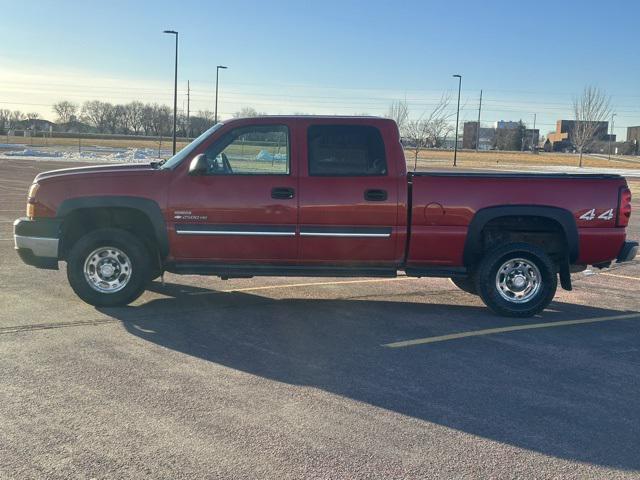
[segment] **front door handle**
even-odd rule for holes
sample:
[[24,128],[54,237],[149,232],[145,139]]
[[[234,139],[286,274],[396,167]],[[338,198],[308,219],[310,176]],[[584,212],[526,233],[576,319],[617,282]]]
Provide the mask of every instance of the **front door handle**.
[[275,199],[291,199],[295,197],[295,192],[293,188],[285,187],[274,187],[271,191],[271,197]]
[[367,201],[386,201],[388,197],[387,191],[379,189],[369,189],[364,192],[364,199]]

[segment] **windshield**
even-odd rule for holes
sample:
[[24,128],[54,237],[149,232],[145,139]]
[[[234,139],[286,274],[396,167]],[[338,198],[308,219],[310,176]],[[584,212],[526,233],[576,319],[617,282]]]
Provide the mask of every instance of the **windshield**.
[[178,165],[182,160],[188,156],[206,139],[214,132],[223,126],[223,123],[217,123],[199,136],[172,157],[165,162],[159,167],[162,169],[170,169]]

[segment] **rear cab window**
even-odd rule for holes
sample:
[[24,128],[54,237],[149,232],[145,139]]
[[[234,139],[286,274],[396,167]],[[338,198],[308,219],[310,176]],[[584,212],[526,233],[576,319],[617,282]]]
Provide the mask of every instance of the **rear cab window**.
[[315,125],[308,128],[308,167],[310,176],[384,176],[388,173],[384,142],[380,130],[372,126],[356,125]]

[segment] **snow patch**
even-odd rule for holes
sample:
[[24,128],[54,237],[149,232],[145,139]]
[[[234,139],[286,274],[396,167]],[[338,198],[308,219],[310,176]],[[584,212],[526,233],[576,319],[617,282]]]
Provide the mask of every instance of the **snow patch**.
[[[41,161],[53,160],[60,161],[89,161],[99,163],[108,163],[112,162],[123,163],[145,163],[150,161],[159,159],[157,149],[149,148],[117,148],[103,147],[101,148],[92,148],[79,152],[71,150],[39,149],[26,148],[22,150],[13,150],[4,152],[0,152],[0,158],[5,157],[10,157],[14,159],[37,159]],[[166,158],[170,156],[170,152],[162,150],[160,152],[161,158]]]
[[9,156],[32,157],[61,157],[65,155],[61,152],[49,152],[38,150],[29,149],[25,149],[20,151],[11,151],[5,152],[1,155]]
[[262,150],[257,154],[256,159],[260,161],[286,161],[286,154],[272,154],[266,150]]
[[157,150],[148,148],[135,148],[131,149],[128,149],[124,151],[117,151],[106,156],[105,158],[110,161],[124,161],[133,162],[146,160],[153,159],[157,159]]

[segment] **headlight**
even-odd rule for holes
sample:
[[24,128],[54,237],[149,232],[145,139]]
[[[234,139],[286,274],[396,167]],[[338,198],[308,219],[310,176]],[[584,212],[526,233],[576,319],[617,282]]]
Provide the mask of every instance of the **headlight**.
[[28,198],[35,198],[37,192],[40,186],[38,183],[33,183],[30,187],[28,193]]
[[27,205],[26,210],[26,216],[32,220],[35,216],[35,204],[36,202],[35,197],[37,192],[39,188],[39,184],[35,183],[30,186],[28,193]]

